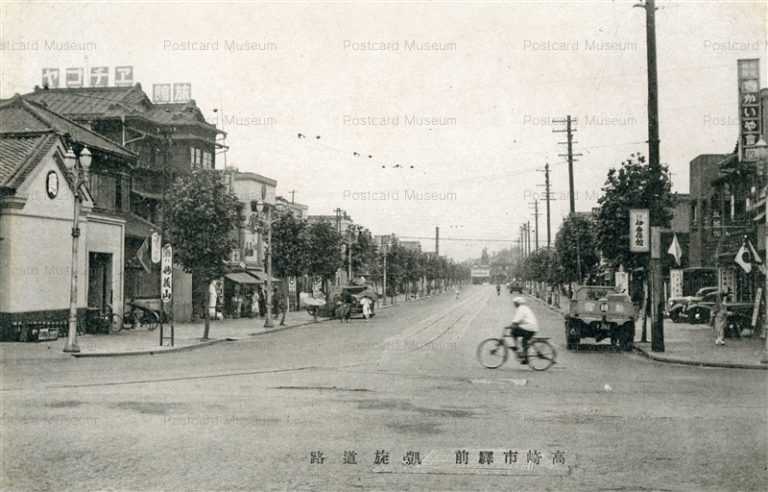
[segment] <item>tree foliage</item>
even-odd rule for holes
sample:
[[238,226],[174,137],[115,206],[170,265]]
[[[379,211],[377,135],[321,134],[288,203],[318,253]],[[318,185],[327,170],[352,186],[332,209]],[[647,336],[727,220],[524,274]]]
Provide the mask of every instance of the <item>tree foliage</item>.
[[277,277],[300,276],[308,272],[311,261],[310,256],[311,248],[310,248],[306,222],[290,213],[284,213],[276,220],[272,227],[272,265],[274,273]]
[[322,277],[325,280],[330,280],[334,278],[337,271],[343,267],[344,263],[342,247],[342,238],[333,225],[327,222],[320,222],[309,225],[306,229],[306,239],[308,246],[308,261],[307,265],[308,273]]
[[560,262],[561,274],[563,282],[579,282],[597,268],[600,259],[596,241],[594,221],[590,218],[578,215],[571,215],[563,223],[557,233],[555,240],[555,246]]
[[645,165],[645,158],[641,155],[632,154],[628,160],[624,161],[619,169],[610,168],[603,189],[603,194],[598,200],[599,208],[597,216],[596,234],[598,247],[609,264],[614,267],[623,264],[627,269],[647,264],[648,255],[643,255],[630,253],[629,220],[629,209],[634,208],[649,208],[652,226],[669,227],[675,202],[671,189],[668,166],[662,166],[657,170]]
[[[225,264],[233,249],[237,247],[238,243],[232,232],[241,224],[240,207],[237,197],[228,190],[218,171],[202,170],[178,178],[167,194],[164,210],[164,228],[174,248],[174,261],[186,271],[204,282],[206,286],[214,279],[223,276],[225,272]],[[204,308],[205,316],[205,326],[203,338],[207,338],[209,330],[208,310]],[[208,291],[206,287],[206,299]]]

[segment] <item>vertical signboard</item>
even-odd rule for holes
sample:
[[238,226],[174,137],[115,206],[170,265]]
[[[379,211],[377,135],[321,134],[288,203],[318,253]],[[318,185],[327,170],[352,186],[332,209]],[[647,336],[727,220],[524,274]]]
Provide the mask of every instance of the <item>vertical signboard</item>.
[[650,250],[649,245],[650,234],[649,213],[649,209],[629,209],[629,227],[630,251],[634,253],[648,253]]
[[670,297],[683,297],[683,270],[679,269],[670,269]]
[[739,146],[741,152],[740,160],[757,161],[754,146],[760,137],[761,131],[760,105],[759,94],[760,87],[759,72],[759,59],[739,59],[737,63],[739,102],[740,134]]
[[167,303],[171,302],[173,294],[173,253],[171,245],[166,245],[162,248],[161,269],[161,299],[163,303]]

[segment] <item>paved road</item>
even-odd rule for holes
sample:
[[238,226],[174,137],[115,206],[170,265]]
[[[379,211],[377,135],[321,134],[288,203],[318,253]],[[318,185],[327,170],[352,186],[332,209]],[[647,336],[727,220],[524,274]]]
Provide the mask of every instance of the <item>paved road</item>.
[[[512,313],[511,296],[483,286],[465,289],[459,302],[448,295],[381,311],[372,322],[325,323],[185,353],[109,359],[5,358],[2,369],[2,490],[636,490],[765,490],[767,457],[766,374],[761,371],[693,368],[655,363],[601,346],[577,353],[565,352],[561,319],[534,304],[544,334],[552,336],[559,353],[558,365],[542,374],[512,363],[494,371],[481,368],[473,355],[479,340],[496,334]],[[343,464],[345,451],[354,452],[355,464]],[[467,464],[455,462],[466,455]]]

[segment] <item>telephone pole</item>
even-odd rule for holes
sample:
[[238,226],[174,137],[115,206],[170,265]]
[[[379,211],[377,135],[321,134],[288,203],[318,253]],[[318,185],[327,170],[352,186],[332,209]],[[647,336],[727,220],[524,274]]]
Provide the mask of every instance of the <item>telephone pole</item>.
[[435,226],[435,254],[438,258],[439,256],[439,237],[440,230],[439,226]]
[[[646,0],[644,4],[634,5],[645,9],[646,19],[647,77],[648,103],[648,126],[649,168],[653,175],[659,175],[661,171],[659,149],[658,100],[655,18],[655,0]],[[652,280],[651,285],[652,312],[651,349],[655,352],[664,352],[663,302],[661,293],[663,280],[660,259],[654,257],[654,249],[658,250],[661,246],[652,242],[659,239],[660,235],[651,232],[651,251],[649,262],[650,275]],[[659,226],[658,219],[651,214],[650,220],[652,232],[655,225]]]
[[543,171],[539,169],[539,171],[544,173],[545,177],[545,184],[543,185],[545,189],[545,195],[543,199],[546,201],[546,221],[547,243],[547,248],[551,248],[551,219],[550,210],[551,192],[550,171],[550,167],[548,163],[546,163]]
[[537,251],[539,248],[539,220],[538,201],[534,200],[531,204],[533,205],[534,209],[535,230],[534,239],[534,251]]
[[526,242],[527,254],[530,255],[531,253],[531,234],[530,221],[527,221],[525,228],[526,238]]
[[568,114],[565,119],[557,120],[553,120],[553,123],[566,123],[566,129],[552,129],[553,133],[567,133],[567,142],[559,142],[557,143],[567,145],[567,154],[558,154],[559,157],[567,157],[569,174],[569,196],[570,214],[575,213],[575,195],[574,186],[573,163],[579,161],[573,158],[583,155],[581,154],[573,154],[573,144],[578,142],[573,141],[573,133],[577,132],[574,126],[577,121]]

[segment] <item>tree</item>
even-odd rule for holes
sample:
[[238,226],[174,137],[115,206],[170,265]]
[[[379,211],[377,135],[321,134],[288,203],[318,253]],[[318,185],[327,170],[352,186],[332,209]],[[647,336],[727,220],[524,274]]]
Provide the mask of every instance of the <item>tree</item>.
[[241,223],[240,205],[236,196],[228,190],[219,171],[201,170],[177,179],[166,196],[164,224],[166,232],[174,249],[174,261],[188,273],[201,280],[205,286],[204,327],[203,339],[208,339],[210,327],[208,306],[209,302],[209,283],[225,274],[225,263],[232,251],[239,245],[233,233]]
[[603,189],[603,195],[598,199],[599,209],[597,215],[596,231],[597,245],[607,262],[614,267],[621,265],[628,269],[647,265],[648,255],[633,254],[629,250],[629,208],[646,208],[650,210],[652,226],[668,227],[672,217],[672,210],[675,204],[675,199],[672,193],[668,166],[662,166],[657,170],[645,165],[645,158],[641,155],[632,154],[628,160],[624,162],[618,170],[614,168],[609,170]]
[[310,274],[320,276],[324,281],[328,281],[334,278],[336,273],[344,264],[341,247],[342,243],[342,238],[333,225],[327,222],[319,222],[310,225],[307,229],[306,238],[308,245],[308,270]]
[[559,257],[562,277],[563,282],[579,282],[596,268],[599,263],[599,255],[597,248],[594,223],[592,219],[578,215],[571,215],[564,222],[556,234],[555,247]]
[[307,232],[307,223],[302,219],[296,218],[292,213],[286,213],[281,215],[272,227],[272,265],[275,275],[282,278],[290,276],[301,276],[309,270],[311,248]]

